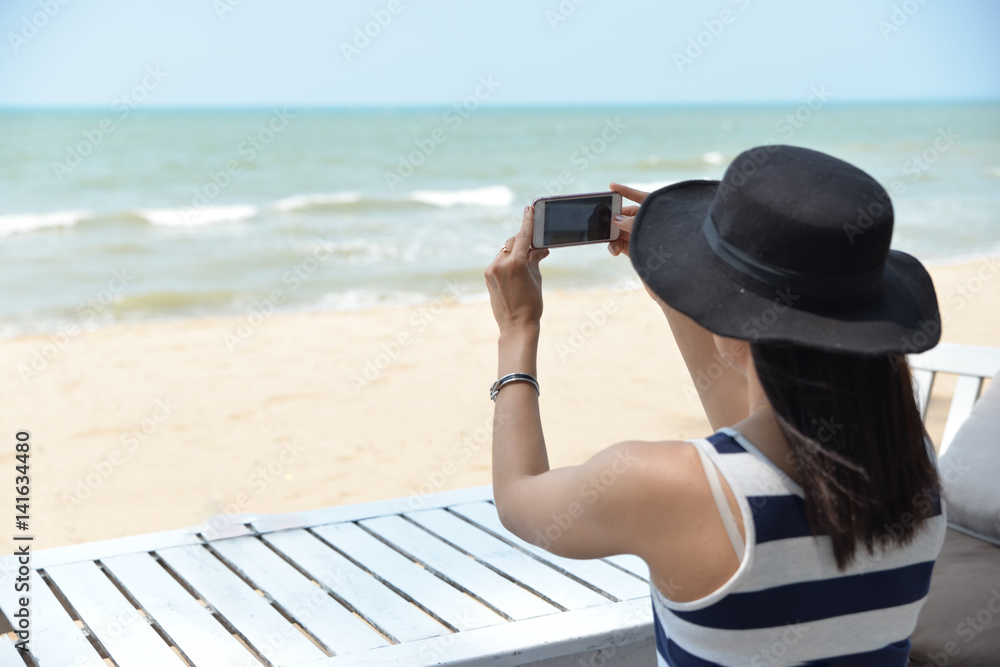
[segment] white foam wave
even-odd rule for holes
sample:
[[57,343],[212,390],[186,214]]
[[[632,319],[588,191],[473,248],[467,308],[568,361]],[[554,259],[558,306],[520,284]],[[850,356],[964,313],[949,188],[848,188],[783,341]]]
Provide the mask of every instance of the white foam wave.
[[515,195],[511,188],[501,185],[478,188],[454,190],[420,190],[410,193],[409,198],[414,201],[441,207],[466,206],[497,207],[507,207],[514,201]]
[[722,165],[725,161],[725,156],[721,152],[713,151],[704,153],[701,157],[702,161],[711,165]]
[[[323,310],[346,311],[356,311],[374,308],[403,308],[441,301],[443,297],[439,294],[431,294],[419,292],[408,292],[396,290],[388,290],[382,291],[369,289],[367,290],[347,290],[326,294],[315,303],[314,307]],[[449,297],[444,298],[444,302],[467,303],[489,301],[488,292],[484,289],[461,294],[456,298]]]
[[312,244],[304,244],[297,247],[297,251],[304,255],[315,254],[319,248],[335,256],[339,261],[351,264],[364,264],[374,261],[411,261],[417,257],[416,247],[408,248],[388,242],[380,242],[374,239],[358,239],[338,242],[324,242],[320,245]]
[[252,205],[230,205],[226,206],[213,206],[201,208],[187,207],[164,209],[140,209],[136,211],[138,215],[153,225],[169,227],[186,227],[190,228],[230,222],[238,222],[252,218],[257,214],[257,207]]
[[657,182],[635,183],[629,183],[629,187],[648,193],[678,182],[679,181],[655,181]]
[[356,311],[379,307],[403,307],[419,305],[427,302],[432,298],[425,294],[399,291],[382,292],[375,290],[346,290],[341,292],[325,294],[315,306],[323,310]]
[[360,202],[362,198],[358,192],[341,192],[339,193],[323,193],[303,195],[298,195],[283,199],[273,203],[272,208],[279,211],[288,212],[297,212],[312,208],[350,204]]
[[20,233],[25,233],[41,229],[57,227],[71,227],[92,216],[89,212],[81,210],[71,210],[37,214],[12,214],[0,215],[0,238]]

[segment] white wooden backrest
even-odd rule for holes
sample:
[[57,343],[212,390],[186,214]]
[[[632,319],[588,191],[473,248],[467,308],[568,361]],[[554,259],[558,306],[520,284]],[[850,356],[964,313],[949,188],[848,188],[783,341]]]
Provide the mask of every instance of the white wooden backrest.
[[951,444],[962,423],[967,419],[981,393],[985,379],[992,377],[1000,370],[1000,348],[942,343],[929,351],[909,357],[916,385],[917,400],[922,416],[926,419],[933,383],[938,373],[954,374],[958,376],[938,452],[940,457]]

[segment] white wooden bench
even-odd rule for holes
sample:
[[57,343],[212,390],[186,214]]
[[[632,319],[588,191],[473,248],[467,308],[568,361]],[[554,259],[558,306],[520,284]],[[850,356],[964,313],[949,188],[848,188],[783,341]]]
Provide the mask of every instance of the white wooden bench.
[[[33,554],[30,571],[31,663],[18,654],[9,635],[0,635],[0,665],[51,667],[193,665],[199,667],[397,665],[401,667],[424,665],[655,665],[647,566],[633,555],[593,560],[561,559],[515,537],[499,524],[489,485],[431,495],[281,515],[246,516],[220,530],[207,526],[52,549]],[[911,359],[918,376],[920,409],[926,411],[935,372],[959,374],[943,442],[945,449],[980,392],[983,378],[1000,371],[1000,349],[943,345]],[[8,630],[16,626],[18,562],[9,556],[0,559],[0,611]]]
[[[599,651],[622,658],[652,655],[648,570],[642,560],[628,555],[589,561],[562,559],[518,539],[500,526],[488,486],[431,495],[299,513],[250,518],[219,535],[210,529],[173,531],[47,550],[34,554],[31,588],[31,652],[40,667],[103,665],[105,656],[121,667],[189,664],[208,667],[258,665],[383,665],[464,664],[489,659],[492,665],[510,665]],[[9,620],[17,607],[14,590],[15,565],[8,556],[0,567],[0,607]],[[0,665],[23,665],[6,636],[0,639]]]

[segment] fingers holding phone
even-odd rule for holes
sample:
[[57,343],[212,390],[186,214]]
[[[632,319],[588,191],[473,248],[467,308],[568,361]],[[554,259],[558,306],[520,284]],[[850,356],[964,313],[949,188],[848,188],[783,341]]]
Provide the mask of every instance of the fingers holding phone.
[[[649,193],[627,186],[612,182],[610,185],[610,190],[619,194],[625,199],[629,200],[641,205]],[[630,207],[628,208],[634,208],[637,210],[638,207]]]
[[[622,207],[621,212],[612,219],[612,223],[619,231],[617,239],[611,241],[608,246],[609,251],[614,257],[622,254],[629,256],[628,250],[630,235],[635,216],[639,209],[639,205],[627,205]],[[612,182],[609,187],[624,198],[641,204],[649,194],[645,192]]]

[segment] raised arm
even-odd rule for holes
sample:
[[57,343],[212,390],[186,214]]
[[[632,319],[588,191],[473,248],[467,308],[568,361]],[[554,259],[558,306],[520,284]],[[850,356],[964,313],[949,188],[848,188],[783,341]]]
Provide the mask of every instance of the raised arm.
[[[727,363],[723,355],[727,350],[718,351],[713,335],[684,315],[666,304],[647,287],[647,291],[663,310],[709,421],[713,429],[732,425],[747,417],[749,413],[747,378]],[[639,206],[623,206],[622,215],[613,221],[620,230],[619,238],[608,246],[612,255],[628,254],[628,243],[634,219]],[[640,205],[648,193],[612,182],[611,189],[626,198]]]

